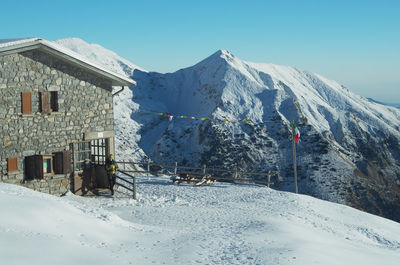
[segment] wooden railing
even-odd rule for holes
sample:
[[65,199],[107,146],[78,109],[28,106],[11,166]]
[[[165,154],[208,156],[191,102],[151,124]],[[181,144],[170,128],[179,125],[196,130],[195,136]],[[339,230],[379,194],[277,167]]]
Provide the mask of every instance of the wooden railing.
[[123,187],[124,188],[132,192],[133,196],[133,199],[137,200],[136,199],[136,177],[122,170],[119,170],[117,171],[128,177],[132,179],[131,181],[128,180],[117,175],[116,178],[123,182],[127,184],[130,184],[132,188],[129,187],[124,184],[120,183],[122,182],[117,182],[116,184]]
[[[243,182],[267,185],[268,187],[272,184],[275,184],[271,180],[271,176],[276,175],[276,172],[253,172],[241,171],[236,168],[232,170],[223,169],[219,168],[208,168],[204,165],[201,167],[181,166],[180,167],[176,161],[174,165],[160,164],[154,163],[149,160],[146,162],[123,162],[125,161],[116,162],[124,169],[122,170],[126,173],[153,174],[161,173],[165,175],[176,176],[180,174],[201,174],[199,175],[211,174],[213,179],[218,181],[233,182]],[[250,178],[245,178],[242,176],[256,176],[262,179]],[[144,169],[138,169],[137,165],[141,165],[139,166]],[[231,175],[231,177],[227,177],[226,175]],[[153,169],[158,167],[158,170]],[[161,172],[159,171],[164,170]]]

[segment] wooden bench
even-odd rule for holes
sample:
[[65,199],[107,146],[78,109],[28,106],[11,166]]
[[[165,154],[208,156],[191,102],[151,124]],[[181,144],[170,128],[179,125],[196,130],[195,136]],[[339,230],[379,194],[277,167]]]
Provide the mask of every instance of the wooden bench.
[[207,174],[194,172],[180,172],[179,174],[178,172],[178,177],[172,178],[171,178],[174,183],[179,184],[183,183],[184,182],[188,184],[192,184],[197,186],[204,185],[210,185],[216,181],[216,180],[211,177],[211,174]]

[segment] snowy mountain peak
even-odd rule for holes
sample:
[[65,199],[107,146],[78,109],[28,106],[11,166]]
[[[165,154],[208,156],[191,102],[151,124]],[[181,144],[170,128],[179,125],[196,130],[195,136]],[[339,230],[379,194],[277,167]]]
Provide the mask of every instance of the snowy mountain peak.
[[210,56],[208,57],[215,58],[222,58],[226,59],[236,57],[227,50],[221,49],[219,50]]
[[218,56],[227,60],[234,58],[235,56],[232,54],[227,50],[222,49],[220,50],[219,50],[213,55]]
[[238,60],[235,56],[228,51],[226,50],[221,49],[211,55],[193,66],[195,68],[210,67],[217,68],[222,66],[220,65],[224,65],[231,64],[233,61]]

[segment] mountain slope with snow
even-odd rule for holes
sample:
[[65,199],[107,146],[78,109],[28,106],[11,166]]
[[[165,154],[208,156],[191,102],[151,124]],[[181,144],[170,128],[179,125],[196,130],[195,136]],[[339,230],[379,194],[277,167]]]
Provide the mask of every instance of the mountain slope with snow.
[[[117,137],[117,147],[121,159],[137,160],[147,156],[158,163],[173,164],[175,160],[180,164],[195,166],[207,165],[207,167],[234,168],[245,171],[276,171],[275,188],[293,191],[293,165],[290,122],[294,120],[301,132],[301,140],[297,146],[299,191],[316,197],[345,204],[399,221],[400,211],[400,110],[372,102],[351,92],[346,88],[317,74],[287,66],[247,62],[239,59],[227,51],[221,50],[191,67],[182,69],[174,73],[162,74],[136,70],[131,77],[139,84],[131,91],[126,90],[115,101],[115,110]],[[253,123],[235,122],[221,122],[225,119],[232,120],[252,119]],[[180,119],[180,115],[195,116],[196,120]],[[156,113],[167,113],[175,117],[171,120]],[[201,120],[203,116],[217,121]]]
[[[165,163],[176,161],[181,164],[196,165],[205,164],[209,167],[231,168],[235,166],[245,171],[276,171],[279,180],[285,180],[276,188],[293,191],[293,168],[290,121],[294,120],[300,129],[302,136],[297,148],[300,192],[332,201],[343,203],[400,221],[400,147],[399,143],[400,113],[398,109],[370,102],[338,84],[319,75],[286,66],[245,62],[226,51],[221,50],[194,66],[169,74],[135,72],[133,78],[138,81],[134,102],[140,106],[133,113],[132,118],[141,125],[139,146],[155,161]],[[171,120],[151,114],[148,110],[170,114],[176,117],[181,115],[233,120],[251,119],[253,123],[233,123],[196,120],[192,121],[176,118]]]
[[178,264],[325,264],[349,264],[354,265],[379,264],[392,265],[397,264],[400,257],[400,224],[341,205],[319,200],[308,196],[276,191],[260,186],[217,183],[210,187],[176,186],[166,177],[138,177],[138,201],[132,200],[129,195],[118,191],[114,197],[82,197],[69,194],[62,198],[36,192],[19,186],[0,183],[0,207],[2,211],[0,222],[0,256],[3,264]]
[[128,76],[132,75],[133,72],[136,68],[142,71],[146,71],[144,69],[136,65],[121,57],[115,53],[97,44],[90,44],[78,38],[67,38],[65,39],[60,39],[53,41],[57,44],[65,47],[79,54],[84,56],[91,61],[107,68],[112,71],[116,73],[121,74]]

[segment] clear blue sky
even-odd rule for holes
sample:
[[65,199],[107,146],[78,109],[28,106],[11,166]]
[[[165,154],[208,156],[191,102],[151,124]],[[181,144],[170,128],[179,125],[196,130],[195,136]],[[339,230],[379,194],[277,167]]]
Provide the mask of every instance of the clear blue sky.
[[0,6],[0,38],[39,37],[49,40],[72,37],[77,37],[91,43],[97,43],[116,52],[121,56],[150,71],[165,72],[173,72],[181,68],[191,66],[220,49],[228,50],[242,60],[288,65],[315,72],[337,81],[360,95],[382,101],[400,103],[400,0],[361,1],[324,0],[314,1],[294,1],[210,0],[130,1],[93,1],[89,0],[49,1],[2,0]]

